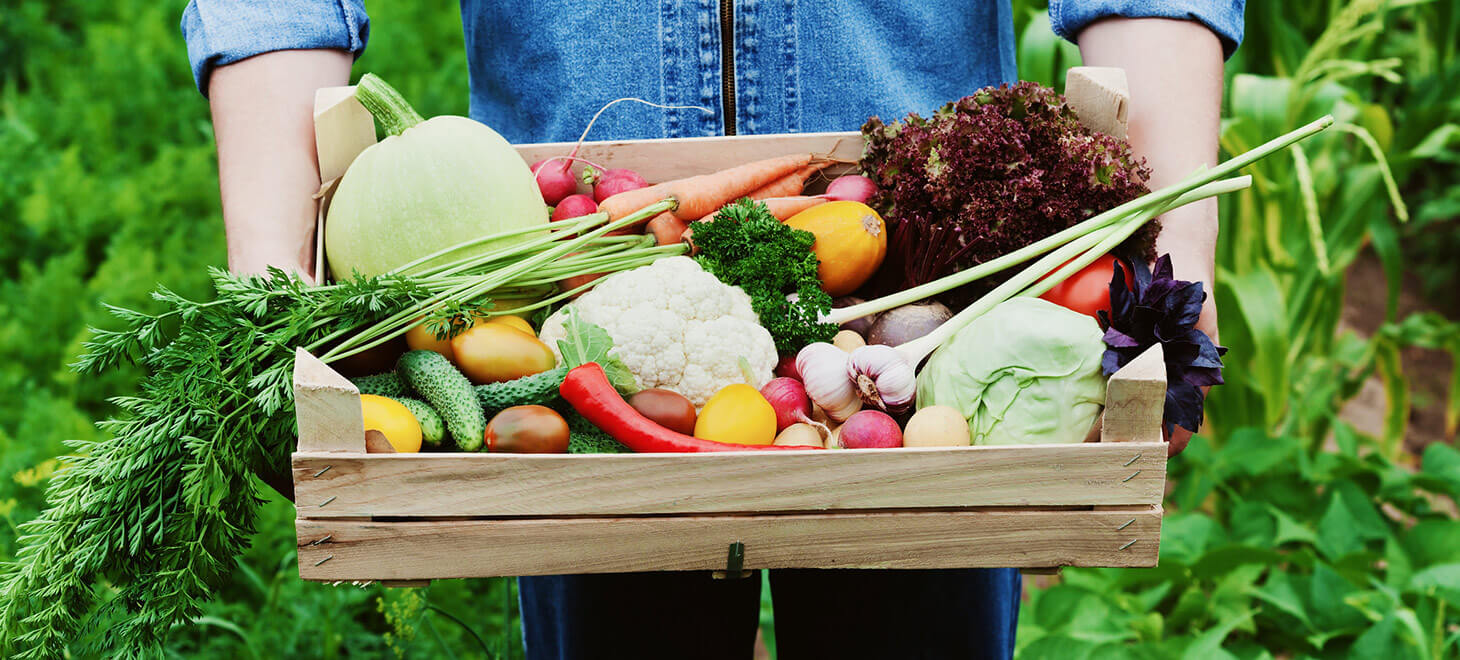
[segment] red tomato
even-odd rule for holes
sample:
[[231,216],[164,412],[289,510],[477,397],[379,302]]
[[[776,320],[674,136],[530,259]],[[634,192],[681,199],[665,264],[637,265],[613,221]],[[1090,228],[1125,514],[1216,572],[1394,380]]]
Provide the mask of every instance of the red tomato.
[[[1108,254],[1101,257],[1040,296],[1040,298],[1092,317],[1098,319],[1097,310],[1110,310],[1109,286],[1113,275],[1115,258]],[[1133,282],[1133,277],[1129,268],[1123,264],[1122,268],[1128,288]]]

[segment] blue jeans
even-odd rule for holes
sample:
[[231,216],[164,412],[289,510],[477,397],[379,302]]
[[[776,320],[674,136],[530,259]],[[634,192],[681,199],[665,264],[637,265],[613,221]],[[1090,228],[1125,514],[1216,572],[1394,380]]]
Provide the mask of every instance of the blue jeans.
[[[1015,569],[909,570],[796,570],[771,570],[770,579],[775,608],[777,652],[779,660],[883,658],[1012,658],[1021,587],[1020,573]],[[713,580],[707,572],[665,572],[653,573],[519,577],[521,614],[528,660],[574,660],[599,658],[750,659],[758,622],[761,582],[758,573],[747,579]]]

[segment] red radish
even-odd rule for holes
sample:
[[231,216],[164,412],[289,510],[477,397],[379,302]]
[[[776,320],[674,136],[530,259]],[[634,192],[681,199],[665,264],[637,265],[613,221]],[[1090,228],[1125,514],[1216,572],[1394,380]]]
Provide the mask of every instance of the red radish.
[[598,179],[593,188],[593,197],[596,202],[601,202],[612,195],[622,192],[647,187],[649,183],[641,176],[632,170],[626,169],[610,169],[603,173]]
[[550,221],[558,221],[580,217],[594,213],[598,211],[598,207],[595,201],[587,195],[581,194],[572,194],[562,199],[555,207]]
[[545,203],[550,206],[556,206],[565,198],[575,193],[577,189],[577,182],[570,171],[571,159],[548,159],[532,164],[530,169],[533,173],[541,194]]
[[876,410],[864,409],[850,416],[840,428],[839,433],[841,446],[848,449],[871,448],[894,448],[902,446],[902,433],[895,420],[887,414]]
[[856,201],[866,204],[877,191],[876,184],[867,177],[859,175],[845,175],[834,180],[827,186],[825,197],[830,200],[837,201]]

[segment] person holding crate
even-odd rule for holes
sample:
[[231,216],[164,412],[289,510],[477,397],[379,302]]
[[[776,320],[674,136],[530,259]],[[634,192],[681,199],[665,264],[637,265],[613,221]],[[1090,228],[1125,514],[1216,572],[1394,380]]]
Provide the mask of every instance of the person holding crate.
[[[701,106],[712,111],[619,106],[598,121],[595,138],[620,139],[855,130],[871,115],[894,118],[935,108],[981,87],[1017,80],[1012,10],[1008,0],[965,3],[926,2],[855,8],[846,3],[821,1],[688,3],[597,0],[591,3],[462,0],[461,5],[471,84],[471,115],[515,143],[574,140],[603,102],[633,96],[669,106]],[[181,21],[197,85],[211,101],[230,269],[251,274],[272,266],[311,273],[318,176],[311,116],[315,89],[348,84],[352,60],[366,48],[370,22],[360,0],[190,1]],[[784,658],[1012,657],[1022,578],[1015,569],[957,570],[778,570],[771,573],[779,654]],[[1078,44],[1085,65],[1125,68],[1130,86],[1129,141],[1152,169],[1150,188],[1159,188],[1216,161],[1224,60],[1242,40],[1243,1],[1050,0],[1050,21],[1056,33]],[[757,628],[760,580],[713,580],[706,574],[651,573],[520,578],[521,612],[528,657],[744,658],[750,655]],[[1166,214],[1157,251],[1172,254],[1178,277],[1212,288],[1218,212],[1215,197]],[[1216,339],[1215,299],[1208,296],[1198,328]],[[1188,435],[1172,437],[1173,453],[1183,448]]]

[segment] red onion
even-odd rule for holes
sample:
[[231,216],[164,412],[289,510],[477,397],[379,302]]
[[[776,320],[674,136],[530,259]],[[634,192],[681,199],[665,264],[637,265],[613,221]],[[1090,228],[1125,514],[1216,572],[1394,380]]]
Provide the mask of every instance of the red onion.
[[786,377],[778,377],[767,383],[760,391],[761,395],[770,403],[776,414],[777,433],[796,423],[806,423],[819,426],[824,430],[824,426],[810,419],[811,402],[802,384],[797,379]]
[[902,446],[902,433],[896,421],[889,415],[880,411],[864,409],[850,416],[839,429],[840,445],[848,449],[869,448],[894,448]]
[[825,197],[834,201],[854,201],[864,203],[868,203],[871,198],[877,191],[877,186],[871,179],[860,175],[845,175],[834,180],[827,186]]
[[790,353],[780,357],[774,371],[775,376],[787,377],[799,380],[800,376],[796,366],[797,353]]

